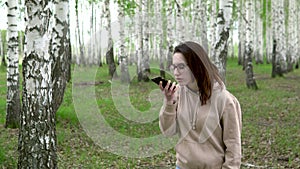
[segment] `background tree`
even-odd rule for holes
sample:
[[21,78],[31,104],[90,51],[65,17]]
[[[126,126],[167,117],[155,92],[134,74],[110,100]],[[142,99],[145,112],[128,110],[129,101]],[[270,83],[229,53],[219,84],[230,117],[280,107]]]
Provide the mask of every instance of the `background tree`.
[[126,8],[125,7],[126,5],[124,1],[119,1],[118,3],[119,7],[118,12],[118,19],[120,27],[119,34],[120,38],[119,45],[119,52],[121,75],[121,81],[125,83],[129,83],[130,81],[130,77],[128,67],[128,56],[126,55],[125,48],[126,47],[125,44],[126,44],[124,30],[125,32],[125,27],[124,23],[125,17],[125,12]]
[[114,59],[114,48],[112,36],[111,27],[111,21],[110,4],[110,0],[105,0],[104,3],[104,10],[106,21],[106,25],[105,27],[107,31],[108,35],[107,49],[106,56],[106,61],[109,66],[109,74],[111,77],[116,76],[117,76],[116,71],[116,67]]
[[226,62],[228,50],[228,41],[230,30],[230,26],[232,15],[232,13],[233,1],[229,0],[222,0],[220,1],[219,2],[219,9],[217,19],[217,29],[216,40],[213,44],[212,60],[217,67],[224,82],[225,82],[226,72]]
[[[279,0],[275,1],[272,1],[272,30],[273,42],[276,42],[276,48],[274,48],[273,53],[276,56],[275,59],[276,60],[271,62],[275,62],[274,69],[273,67],[272,77],[281,76],[287,71],[286,52],[286,39],[285,26],[284,5],[284,0]],[[273,44],[274,46],[275,47],[275,44]]]
[[287,41],[287,59],[288,63],[287,67],[287,71],[291,71],[293,70],[293,66],[296,62],[297,51],[297,45],[299,40],[297,34],[297,25],[298,27],[297,20],[297,7],[296,0],[289,0],[288,3],[288,19],[287,34],[288,32]]
[[51,52],[51,56],[53,56],[54,64],[52,69],[53,73],[52,80],[53,87],[53,91],[52,108],[53,112],[56,112],[60,106],[63,100],[64,93],[68,79],[69,79],[70,73],[71,57],[70,59],[71,52],[70,54],[69,28],[69,24],[68,20],[69,12],[68,0],[54,0],[55,15],[54,16],[54,27],[53,27],[51,43],[52,47]]
[[57,168],[57,156],[56,152],[57,148],[56,133],[56,117],[51,105],[53,92],[52,83],[53,73],[52,66],[54,64],[54,59],[50,54],[51,48],[50,41],[52,33],[51,20],[53,13],[53,7],[51,1],[45,0],[27,0],[25,4],[27,8],[26,19],[26,27],[25,34],[26,42],[25,55],[23,63],[23,92],[22,101],[23,105],[21,113],[18,147],[19,155],[18,164],[18,168]]
[[245,59],[244,59],[246,78],[246,84],[248,88],[258,89],[256,82],[255,77],[254,79],[253,66],[252,58],[253,52],[253,31],[254,25],[253,21],[254,11],[254,5],[252,0],[247,0],[245,1],[246,11],[246,32],[245,51]]
[[263,4],[262,0],[256,0],[255,3],[255,12],[254,16],[255,20],[255,25],[254,23],[255,30],[254,28],[256,36],[252,36],[254,37],[253,46],[254,44],[254,49],[253,53],[255,58],[255,62],[258,64],[262,64],[263,62],[263,21],[262,23],[263,8],[261,7]]
[[0,34],[1,38],[1,53],[2,57],[1,64],[2,67],[6,67],[7,66],[6,57],[6,50],[7,52],[6,47],[6,42],[5,44],[6,39],[6,31],[1,31],[1,36]]
[[7,69],[7,97],[6,116],[6,120],[5,127],[16,128],[19,126],[19,118],[21,107],[19,89],[19,63],[18,40],[18,22],[17,17],[18,5],[17,0],[9,0],[11,1],[7,1],[8,15],[7,13],[8,23],[8,27],[7,31],[8,43],[7,58],[8,62]]

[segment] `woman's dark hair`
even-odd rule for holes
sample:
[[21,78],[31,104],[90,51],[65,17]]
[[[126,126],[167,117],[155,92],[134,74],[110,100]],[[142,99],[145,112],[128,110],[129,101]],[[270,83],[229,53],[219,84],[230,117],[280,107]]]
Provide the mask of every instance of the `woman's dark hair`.
[[197,86],[198,86],[201,105],[205,105],[208,99],[210,99],[212,92],[214,83],[216,80],[223,89],[223,83],[218,71],[217,67],[212,63],[204,49],[198,44],[194,42],[189,41],[187,42],[182,43],[175,47],[174,52],[175,53],[179,53],[183,54],[184,57],[197,82]]

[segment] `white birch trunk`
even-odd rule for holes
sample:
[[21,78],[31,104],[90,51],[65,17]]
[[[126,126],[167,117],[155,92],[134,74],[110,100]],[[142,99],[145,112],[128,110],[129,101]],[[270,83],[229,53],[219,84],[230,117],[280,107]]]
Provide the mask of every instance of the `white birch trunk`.
[[80,24],[79,15],[80,5],[77,3],[80,3],[76,0],[75,0],[76,4],[75,6],[76,14],[76,35],[77,39],[78,43],[77,41],[79,48],[79,50],[76,61],[77,64],[80,65],[84,63],[84,51],[83,40],[83,36],[81,35],[82,29],[80,29]]
[[217,29],[216,40],[214,43],[214,45],[212,59],[214,63],[217,67],[221,76],[222,79],[225,83],[226,73],[226,63],[228,47],[228,41],[230,30],[230,26],[232,15],[233,0],[221,0],[219,6],[219,10],[217,20]]
[[117,76],[116,71],[116,67],[114,59],[114,53],[113,42],[111,28],[111,21],[110,4],[110,0],[105,0],[104,4],[105,10],[104,14],[105,12],[106,23],[105,27],[108,33],[108,43],[106,55],[106,59],[107,63],[109,66],[109,74],[111,77],[116,76]]
[[216,4],[216,0],[210,0],[211,6],[210,19],[209,23],[210,21],[210,32],[209,37],[210,41],[209,44],[212,44],[209,48],[209,58],[210,56],[212,59],[213,55],[212,57],[214,50],[214,46],[212,45],[215,43],[216,39],[216,30],[217,24],[215,23],[217,23],[215,18],[217,18],[217,11]]
[[289,0],[289,11],[288,24],[288,28],[287,49],[288,67],[288,71],[292,71],[293,67],[293,66],[296,62],[297,46],[298,41],[297,30],[297,10],[296,12],[297,7],[296,0]]
[[263,9],[262,6],[262,0],[256,0],[255,3],[255,30],[255,42],[257,42],[253,44],[255,45],[254,52],[255,60],[257,64],[262,64],[263,62],[263,23],[261,17],[260,18]]
[[247,0],[245,1],[246,11],[246,21],[247,19],[246,28],[246,32],[245,51],[245,66],[246,80],[246,84],[248,88],[256,89],[258,88],[254,77],[253,68],[252,58],[253,48],[253,27],[254,29],[253,16],[254,10],[253,5],[254,5],[252,0]]
[[52,107],[53,113],[57,111],[63,100],[64,93],[66,86],[67,81],[69,74],[70,65],[69,54],[70,56],[69,49],[70,46],[69,41],[69,35],[68,31],[69,27],[68,20],[69,11],[68,4],[68,0],[54,0],[55,7],[54,24],[52,35],[52,42],[51,40],[52,48],[51,55],[52,55],[55,63],[52,68],[55,75],[52,80],[53,82],[53,99],[52,103],[53,109]]
[[238,40],[239,38],[238,47],[238,64],[240,65],[244,65],[244,61],[245,43],[245,15],[243,10],[240,9],[244,9],[244,1],[242,0],[238,0],[238,8],[237,6],[238,12]]
[[267,0],[265,8],[266,8],[266,59],[267,63],[271,63],[272,61],[272,50],[273,46],[272,29],[272,24],[273,26],[272,19],[272,14],[271,9],[270,11],[267,5],[268,4],[270,0]]
[[167,44],[168,48],[167,55],[167,70],[169,70],[170,66],[172,63],[173,49],[174,51],[173,42],[174,44],[173,38],[174,40],[173,31],[173,26],[172,19],[171,19],[173,15],[172,1],[170,0],[166,0],[167,2],[167,12],[166,10],[167,15],[167,17],[166,15],[168,21],[167,24]]
[[7,40],[8,38],[7,58],[8,62],[7,67],[7,85],[6,116],[6,120],[5,127],[13,128],[17,128],[19,125],[19,118],[21,107],[20,101],[19,86],[19,63],[18,40],[18,22],[17,17],[18,5],[17,0],[8,0],[7,3],[8,13],[7,15],[8,19]]
[[175,39],[180,42],[182,42],[185,40],[184,31],[185,33],[184,28],[183,22],[184,24],[183,15],[183,9],[181,0],[177,0],[176,2],[175,0],[177,10],[176,13],[176,35]]
[[286,72],[287,68],[286,56],[286,52],[285,27],[284,7],[284,0],[278,0],[276,1],[272,1],[272,16],[273,20],[272,24],[273,28],[273,40],[276,41],[276,55],[274,68],[274,72],[272,73],[272,77],[274,77],[277,75],[281,76]]
[[166,59],[165,53],[164,42],[167,42],[166,35],[167,37],[167,22],[168,18],[166,16],[166,2],[164,1],[159,1],[162,3],[156,3],[158,4],[157,9],[159,9],[158,12],[160,23],[157,25],[159,25],[157,31],[159,31],[160,40],[159,41],[159,58],[160,76],[164,78],[165,78],[165,68],[164,64]]
[[205,51],[208,52],[208,40],[207,35],[208,37],[207,32],[207,8],[206,1],[208,0],[201,0],[200,3],[200,16],[201,20],[200,24],[201,28],[201,34],[200,32],[201,38],[201,43]]
[[150,68],[149,61],[150,55],[149,57],[150,46],[149,42],[150,38],[149,23],[149,18],[150,20],[149,13],[149,0],[143,0],[143,8],[142,12],[143,16],[143,48],[142,57],[143,77],[143,81],[148,81],[149,79]]
[[128,57],[125,52],[125,43],[126,45],[125,39],[124,28],[125,30],[124,22],[125,18],[124,11],[123,12],[124,8],[122,5],[124,4],[119,3],[118,14],[118,19],[120,27],[119,34],[120,40],[119,53],[121,73],[121,81],[124,83],[128,83],[130,82],[130,78],[128,68]]
[[53,73],[52,66],[54,62],[53,58],[50,54],[51,47],[50,43],[52,32],[51,18],[52,20],[53,9],[51,1],[44,0],[42,4],[40,0],[27,0],[26,3],[27,10],[26,21],[26,29],[25,33],[26,43],[25,55],[23,63],[23,98],[22,96],[23,109],[21,115],[18,146],[19,153],[18,168],[22,169],[33,168],[57,168],[57,157],[56,153],[57,147],[55,124],[56,122],[55,113],[53,112],[51,104],[53,91],[52,86],[52,81]]
[[137,42],[138,46],[137,53],[137,67],[138,81],[142,81],[143,77],[143,57],[142,59],[143,51],[143,24],[142,7],[142,0],[139,0],[139,6],[137,10],[137,15],[138,19],[137,24]]

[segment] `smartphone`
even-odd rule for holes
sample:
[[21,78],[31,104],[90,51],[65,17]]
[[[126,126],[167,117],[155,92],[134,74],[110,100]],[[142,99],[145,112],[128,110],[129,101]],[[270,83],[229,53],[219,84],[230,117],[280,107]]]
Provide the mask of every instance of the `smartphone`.
[[[154,77],[156,78],[152,78],[151,80],[158,85],[159,85],[160,81],[162,81],[162,85],[164,89],[167,84],[168,82],[169,81],[161,77]],[[171,88],[171,83],[170,86]]]

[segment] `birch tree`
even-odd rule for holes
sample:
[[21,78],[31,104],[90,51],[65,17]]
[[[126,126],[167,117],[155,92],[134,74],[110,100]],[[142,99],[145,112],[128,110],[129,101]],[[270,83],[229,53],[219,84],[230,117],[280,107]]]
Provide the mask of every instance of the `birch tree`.
[[27,0],[25,4],[27,8],[25,38],[26,42],[25,51],[25,56],[23,62],[23,92],[22,101],[23,105],[21,113],[18,147],[19,152],[18,167],[19,169],[36,168],[57,168],[57,157],[56,153],[57,147],[55,123],[56,123],[55,113],[52,108],[51,104],[53,91],[52,86],[52,81],[53,73],[52,66],[54,62],[53,58],[50,54],[51,47],[49,43],[51,38],[52,33],[51,20],[53,12],[52,9],[53,9],[51,1],[45,0]]
[[19,118],[21,107],[20,101],[19,86],[19,63],[18,40],[18,22],[17,17],[18,5],[17,0],[9,0],[11,1],[7,1],[8,15],[7,13],[8,21],[8,26],[7,33],[8,43],[7,58],[8,62],[7,69],[7,89],[6,116],[6,120],[5,127],[16,128],[19,126]]
[[216,22],[217,14],[216,16],[217,10],[216,0],[210,0],[209,2],[211,7],[210,16],[210,21],[209,19],[210,25],[210,35],[209,33],[210,44],[212,44],[209,48],[209,57],[211,57],[212,59],[214,50],[213,47],[213,43],[215,43],[216,39],[216,26],[217,26]]
[[183,41],[185,40],[184,29],[184,20],[183,13],[184,13],[183,11],[184,9],[182,5],[182,0],[177,0],[175,1],[176,5],[176,21],[175,19],[176,23],[176,35],[178,36],[175,38],[182,42]]
[[172,58],[174,49],[173,42],[174,44],[173,37],[174,39],[173,32],[173,28],[172,19],[169,18],[172,18],[173,13],[173,9],[172,7],[173,5],[171,0],[165,0],[167,1],[166,5],[167,7],[166,16],[168,20],[167,25],[167,44],[168,48],[167,55],[167,70],[169,70],[170,66],[172,63]]
[[108,38],[106,56],[106,61],[109,66],[109,74],[112,78],[113,77],[115,73],[115,76],[117,76],[116,71],[116,67],[114,59],[114,51],[112,35],[111,28],[111,22],[110,5],[110,0],[105,0],[104,3],[104,14],[106,19],[106,23],[105,27],[108,33]]
[[149,0],[143,0],[142,3],[142,13],[143,19],[142,23],[143,27],[143,43],[142,48],[143,46],[142,55],[142,72],[143,70],[142,76],[143,74],[142,79],[144,81],[149,81],[150,68],[149,61],[150,56],[149,55],[150,47],[149,42],[150,38],[149,21],[150,17],[149,16]]
[[201,22],[201,43],[206,52],[208,52],[208,40],[207,36],[208,38],[207,31],[207,4],[206,6],[207,0],[201,0],[200,6],[199,10],[200,8]]
[[272,24],[273,26],[272,19],[271,4],[271,0],[266,0],[266,7],[265,5],[266,11],[266,50],[265,48],[266,52],[266,59],[267,63],[271,63],[272,59],[272,49],[273,45],[272,32]]
[[5,54],[6,52],[5,46],[5,42],[4,42],[6,39],[6,35],[1,33],[3,32],[1,31],[0,30],[1,35],[0,33],[1,39],[1,56],[2,54],[1,66],[6,67],[7,66]]
[[253,30],[254,26],[253,19],[253,14],[254,10],[253,5],[254,5],[252,0],[247,0],[245,1],[246,11],[246,22],[247,20],[246,27],[246,33],[245,52],[245,66],[246,80],[246,84],[248,88],[256,89],[258,88],[254,77],[252,61],[253,45]]
[[212,59],[214,63],[217,67],[221,76],[222,79],[225,83],[226,71],[226,63],[228,47],[228,41],[230,30],[230,24],[232,16],[232,12],[233,2],[232,0],[222,0],[220,1],[219,2],[219,9],[217,19],[217,28],[216,41],[214,42]]
[[199,41],[207,53],[209,46],[208,48],[207,27],[207,4],[206,6],[207,0],[195,0],[193,10],[193,21],[192,30],[195,41]]
[[272,26],[273,40],[276,44],[275,53],[275,60],[273,66],[272,77],[281,76],[283,76],[283,73],[285,73],[287,69],[286,54],[286,41],[285,37],[286,35],[285,30],[285,26],[284,7],[284,0],[279,0],[275,1],[272,1]]
[[119,34],[120,38],[119,45],[120,43],[119,49],[119,53],[121,73],[121,81],[125,83],[129,83],[130,81],[130,77],[128,69],[128,57],[125,52],[125,36],[124,31],[125,25],[124,27],[125,14],[124,12],[125,8],[124,6],[125,4],[121,2],[118,2],[119,7],[118,10],[118,19],[120,27]]
[[[166,16],[166,1],[162,1],[161,3],[157,3],[157,9],[159,9],[158,12],[160,24],[158,24],[158,29],[159,33],[160,38],[159,45],[159,54],[160,72],[160,76],[164,78],[165,78],[165,68],[164,64],[166,59],[164,50],[165,48],[165,42],[167,41],[166,36],[167,38],[167,20],[168,18]],[[159,28],[163,28],[161,29],[159,29]]]
[[52,99],[53,112],[56,112],[63,101],[64,93],[69,74],[70,64],[70,60],[69,55],[72,53],[69,53],[70,48],[69,39],[69,28],[68,17],[69,13],[68,0],[54,0],[55,13],[54,18],[54,28],[53,26],[51,45],[52,45],[51,54],[54,60],[53,71],[54,76],[52,80],[53,86],[53,101]]
[[137,23],[137,69],[138,81],[142,81],[144,77],[143,73],[144,73],[143,57],[143,24],[142,7],[142,0],[139,0],[138,3],[137,13],[136,13],[138,18]]
[[262,0],[256,0],[255,3],[255,17],[254,15],[255,21],[255,33],[256,35],[254,36],[255,40],[254,47],[254,52],[255,60],[257,64],[262,64],[263,62],[263,23],[261,18],[262,12],[262,4],[263,4]]
[[77,56],[76,61],[76,62],[78,65],[82,64],[82,63],[84,60],[84,51],[83,36],[81,34],[80,24],[79,15],[79,11],[78,13],[79,9],[78,0],[75,0],[75,4],[76,20],[76,40],[78,41],[79,49],[79,56]]
[[287,47],[287,51],[288,67],[288,71],[292,71],[293,67],[293,66],[296,62],[297,48],[298,41],[297,30],[297,13],[296,8],[297,10],[297,5],[296,0],[289,0],[289,6],[288,29],[288,38],[287,43],[288,41]]

